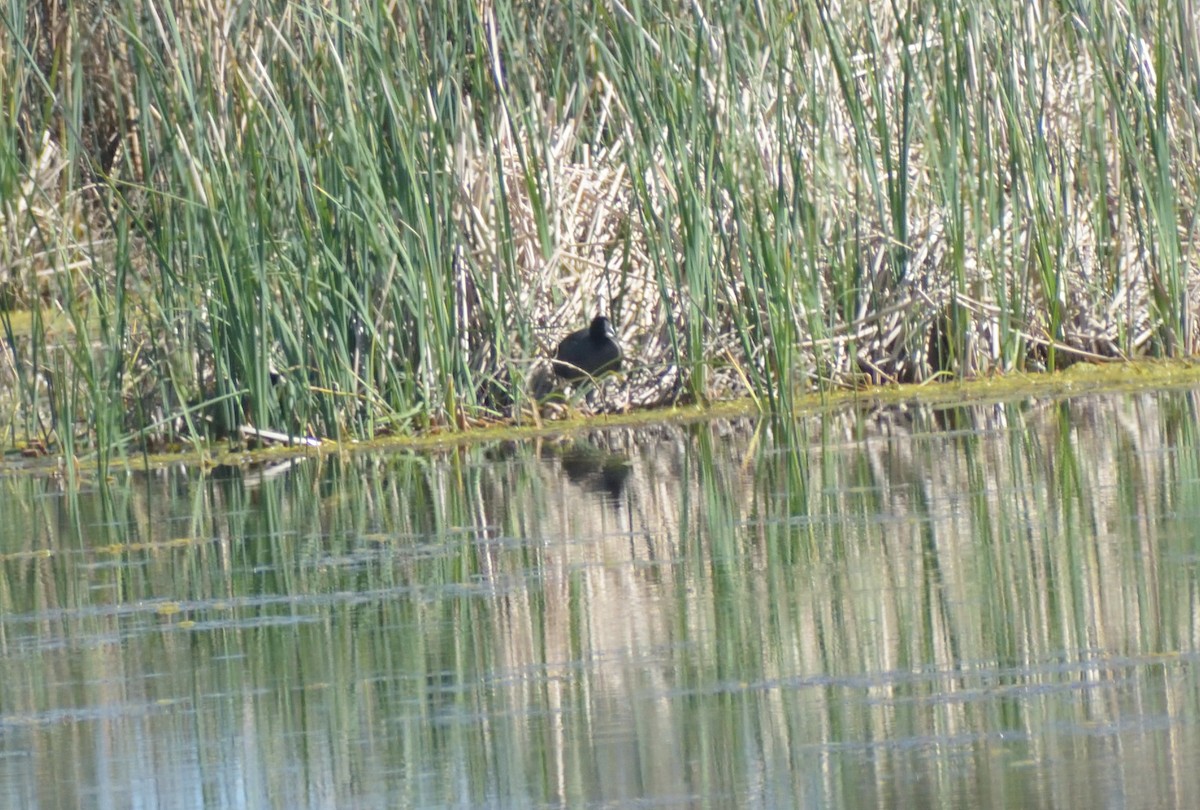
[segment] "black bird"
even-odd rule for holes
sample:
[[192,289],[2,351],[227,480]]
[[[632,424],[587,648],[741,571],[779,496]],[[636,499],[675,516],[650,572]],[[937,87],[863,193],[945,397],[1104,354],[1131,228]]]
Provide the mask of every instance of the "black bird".
[[569,382],[577,382],[606,372],[619,370],[622,356],[621,350],[615,339],[616,333],[610,321],[605,316],[597,316],[592,321],[589,328],[573,332],[561,341],[555,354],[554,369],[557,376]]

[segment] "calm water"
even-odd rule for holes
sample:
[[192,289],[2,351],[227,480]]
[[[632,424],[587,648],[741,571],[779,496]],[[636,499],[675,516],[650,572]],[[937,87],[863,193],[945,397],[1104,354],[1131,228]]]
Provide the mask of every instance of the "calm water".
[[1197,393],[1188,392],[838,413],[783,428],[753,421],[590,433],[574,440],[469,448],[446,454],[314,458],[274,469],[155,472],[68,493],[55,481],[0,477],[0,807],[60,808],[735,807],[1190,807],[1200,793],[1200,621],[1200,450]]

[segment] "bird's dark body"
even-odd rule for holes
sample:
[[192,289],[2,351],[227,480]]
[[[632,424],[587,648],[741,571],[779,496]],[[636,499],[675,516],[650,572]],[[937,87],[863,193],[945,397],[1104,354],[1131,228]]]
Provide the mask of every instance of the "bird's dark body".
[[569,382],[575,382],[607,372],[619,370],[622,357],[621,350],[615,339],[615,331],[607,318],[603,316],[596,316],[587,329],[583,329],[570,334],[560,342],[555,357],[554,370],[559,377]]

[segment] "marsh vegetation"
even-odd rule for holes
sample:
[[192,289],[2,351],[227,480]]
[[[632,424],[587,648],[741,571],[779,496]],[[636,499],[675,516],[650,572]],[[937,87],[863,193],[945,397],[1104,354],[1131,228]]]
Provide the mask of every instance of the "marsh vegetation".
[[619,380],[579,406],[616,409],[748,394],[765,409],[787,414],[797,390],[1060,367],[1080,359],[1191,354],[1198,338],[1194,250],[1200,48],[1196,18],[1172,0],[1086,4],[1016,0],[778,3],[362,3],[357,0],[254,4],[15,1],[5,6],[0,52],[0,432],[0,445],[107,454],[228,434],[245,425],[298,437],[359,438],[537,417],[539,385],[558,340],[601,311],[611,316],[626,356]]

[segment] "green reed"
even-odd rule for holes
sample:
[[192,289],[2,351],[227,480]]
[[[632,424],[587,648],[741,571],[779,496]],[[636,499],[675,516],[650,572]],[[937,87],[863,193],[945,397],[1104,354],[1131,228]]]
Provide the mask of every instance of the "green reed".
[[[1,117],[0,328],[12,348],[0,401],[7,446],[40,440],[70,451],[110,454],[197,438],[233,437],[245,426],[344,439],[461,425],[472,416],[513,413],[534,403],[533,362],[553,341],[547,311],[604,292],[613,313],[632,313],[633,354],[655,367],[677,366],[685,393],[698,400],[746,391],[767,410],[788,415],[796,391],[856,380],[915,380],[1062,363],[1062,348],[1180,355],[1195,346],[1181,210],[1195,193],[1194,134],[1183,112],[1189,71],[1181,54],[1195,27],[1164,0],[1123,8],[1036,8],[1010,0],[956,3],[669,6],[650,0],[548,11],[525,3],[421,7],[298,3],[269,18],[256,11],[217,20],[194,4],[61,6],[12,1],[4,21],[0,79],[8,114]],[[584,153],[620,155],[628,200],[613,208],[637,222],[617,229],[613,249],[644,257],[596,290],[568,290],[540,274],[567,254],[587,252],[558,223],[572,193],[564,168],[582,166]],[[43,18],[53,11],[68,23],[51,36]],[[481,245],[478,223],[494,225]]]

